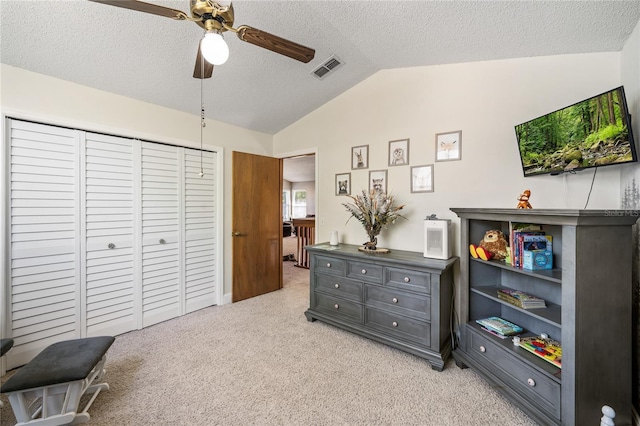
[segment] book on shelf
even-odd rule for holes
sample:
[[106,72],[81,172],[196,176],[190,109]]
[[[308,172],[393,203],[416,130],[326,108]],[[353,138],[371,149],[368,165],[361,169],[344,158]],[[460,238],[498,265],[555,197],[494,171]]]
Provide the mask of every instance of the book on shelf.
[[544,338],[540,336],[536,336],[532,337],[520,337],[517,345],[550,363],[562,369],[562,349],[560,343],[549,338]]
[[521,232],[530,231],[537,231],[541,230],[541,226],[524,223],[513,222],[509,222],[509,243],[510,253],[511,265],[515,267],[519,262],[517,246],[518,236]]
[[516,335],[524,331],[521,327],[502,318],[496,316],[482,319],[475,320],[479,325],[495,332],[503,336],[511,336]]
[[501,339],[506,339],[512,336],[507,335],[503,335],[496,332],[487,328],[482,326],[481,329]]
[[519,307],[523,309],[527,309],[546,308],[546,304],[545,300],[524,292],[522,291],[506,288],[502,288],[497,290],[497,294],[498,298],[511,304]]
[[542,225],[525,223],[509,222],[509,241],[511,265],[518,268],[522,268],[523,262],[523,235],[544,235],[545,233],[542,229]]
[[549,270],[553,268],[552,245],[553,239],[551,235],[525,235],[522,237],[523,243],[522,269],[531,270]]

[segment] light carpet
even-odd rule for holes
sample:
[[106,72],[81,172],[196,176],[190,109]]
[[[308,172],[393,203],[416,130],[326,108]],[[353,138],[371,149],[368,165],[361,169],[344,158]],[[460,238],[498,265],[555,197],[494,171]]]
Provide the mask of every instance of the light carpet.
[[[432,425],[536,425],[533,421],[496,392],[490,385],[469,369],[461,370],[450,360],[442,372],[434,371],[425,360],[319,322],[308,322],[304,315],[309,299],[309,271],[292,265],[296,262],[284,262],[285,284],[283,289],[237,303],[203,309],[194,313],[140,330],[118,336],[108,355],[106,380],[111,389],[100,394],[90,410],[90,425]],[[14,425],[15,419],[6,397],[2,396],[5,407],[0,410],[0,425]]]

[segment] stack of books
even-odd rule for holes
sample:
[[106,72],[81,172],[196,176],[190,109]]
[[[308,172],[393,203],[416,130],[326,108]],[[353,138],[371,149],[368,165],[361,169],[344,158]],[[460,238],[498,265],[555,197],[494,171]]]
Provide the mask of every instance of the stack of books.
[[503,319],[499,317],[490,317],[488,318],[476,320],[477,323],[482,326],[484,330],[489,332],[500,337],[504,338],[522,333],[523,331],[522,327]]
[[545,300],[524,292],[507,288],[502,288],[497,291],[498,298],[511,304],[523,309],[527,309],[546,308]]
[[552,256],[552,236],[545,233],[540,225],[519,223],[512,223],[510,225],[509,248],[510,246],[510,262],[512,266],[522,269],[535,270],[545,270],[552,269],[553,265]]

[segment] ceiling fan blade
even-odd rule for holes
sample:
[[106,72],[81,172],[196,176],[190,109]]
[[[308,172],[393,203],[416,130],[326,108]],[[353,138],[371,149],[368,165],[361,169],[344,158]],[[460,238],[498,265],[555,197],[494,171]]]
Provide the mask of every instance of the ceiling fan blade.
[[[200,43],[198,49],[196,61],[194,69],[193,77],[197,79],[207,78],[211,78],[214,66],[214,65],[205,60],[201,53]],[[204,70],[202,67],[204,61]]]
[[135,0],[89,0],[89,1],[118,7],[153,14],[179,20],[184,20],[188,17],[184,12],[177,10]]
[[237,28],[237,35],[241,40],[289,57],[302,62],[307,63],[313,59],[315,54],[315,50],[271,34],[245,25]]

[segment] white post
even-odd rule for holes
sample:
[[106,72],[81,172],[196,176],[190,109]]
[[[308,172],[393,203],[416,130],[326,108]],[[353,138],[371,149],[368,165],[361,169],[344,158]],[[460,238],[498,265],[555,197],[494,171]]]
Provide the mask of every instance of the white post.
[[602,411],[603,415],[601,419],[601,423],[600,426],[615,426],[615,424],[613,420],[615,417],[615,413],[614,409],[609,406],[606,405],[602,407]]

